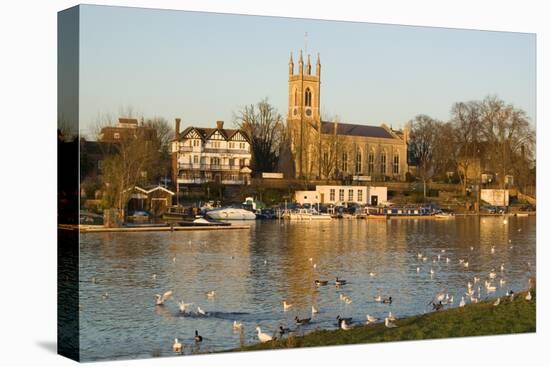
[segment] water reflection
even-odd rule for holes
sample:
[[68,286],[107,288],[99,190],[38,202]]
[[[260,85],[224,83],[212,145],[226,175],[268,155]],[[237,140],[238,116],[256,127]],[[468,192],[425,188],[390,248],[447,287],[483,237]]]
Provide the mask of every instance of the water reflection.
[[[341,220],[322,223],[255,222],[250,230],[238,231],[88,234],[81,236],[81,337],[82,359],[89,360],[173,355],[170,345],[176,336],[184,345],[184,354],[233,348],[256,341],[254,329],[259,324],[265,332],[273,333],[281,323],[294,327],[294,316],[311,317],[311,305],[316,305],[320,312],[314,316],[311,324],[301,328],[304,332],[319,328],[335,328],[337,314],[363,321],[367,313],[381,318],[390,310],[399,317],[431,311],[427,304],[437,292],[444,291],[454,296],[456,306],[474,276],[485,280],[491,269],[496,269],[497,291],[489,296],[496,297],[511,289],[524,289],[529,276],[535,276],[535,218],[509,218],[506,224],[499,218],[459,218],[447,221],[408,220],[378,221]],[[181,300],[194,303],[192,310],[199,306],[208,313],[207,317],[180,317],[177,303]],[[175,298],[162,307],[155,306],[154,296],[172,290]],[[377,295],[394,297],[391,306],[373,301]],[[204,338],[199,347],[193,343],[193,336],[196,328]],[[333,285],[336,276],[346,279],[348,284],[339,288]],[[242,321],[244,330],[236,332],[231,328],[234,320]],[[313,284],[316,279],[329,280],[329,285],[318,287]],[[284,313],[282,303],[285,299],[294,306]],[[341,293],[351,298],[351,303],[342,302]],[[207,291],[216,291],[216,297],[207,298]],[[427,261],[417,258],[420,251]],[[500,278],[507,283],[499,288]],[[469,263],[467,269],[459,259]]]

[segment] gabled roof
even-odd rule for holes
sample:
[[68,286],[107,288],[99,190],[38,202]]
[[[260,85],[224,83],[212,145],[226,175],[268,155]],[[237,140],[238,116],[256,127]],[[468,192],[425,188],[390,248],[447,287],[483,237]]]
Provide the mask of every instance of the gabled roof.
[[239,133],[243,136],[246,141],[250,142],[249,138],[245,131],[240,129],[229,129],[207,128],[201,128],[190,126],[183,130],[180,134],[180,140],[185,138],[185,137],[189,132],[194,131],[198,134],[203,141],[209,139],[215,132],[219,132],[226,141],[229,141],[235,134]]
[[[374,126],[355,124],[341,123],[337,123],[337,129],[336,133],[339,135],[358,136],[380,138],[395,139],[395,136],[391,134],[388,130],[383,127],[379,126]],[[321,123],[321,133],[326,134],[330,134],[334,133],[334,126],[335,122],[323,121]]]

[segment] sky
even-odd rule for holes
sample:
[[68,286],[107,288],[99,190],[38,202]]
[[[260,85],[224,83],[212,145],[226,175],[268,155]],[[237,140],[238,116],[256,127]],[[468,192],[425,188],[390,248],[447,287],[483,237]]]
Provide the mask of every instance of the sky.
[[321,58],[321,112],[324,117],[338,116],[341,122],[377,125],[385,123],[397,129],[418,114],[426,114],[441,120],[448,120],[453,102],[479,100],[489,95],[494,95],[526,111],[534,126],[536,106],[536,39],[534,34],[467,30],[271,17],[84,5],[80,14],[80,124],[82,133],[90,136],[103,116],[122,117],[120,112],[131,108],[138,117],[163,117],[172,123],[176,117],[182,117],[182,129],[188,126],[212,127],[217,120],[225,120],[225,127],[232,126],[233,116],[246,105],[254,104],[265,98],[285,117],[287,112],[288,63],[291,50],[296,65],[300,49],[308,49],[314,65],[317,52]]

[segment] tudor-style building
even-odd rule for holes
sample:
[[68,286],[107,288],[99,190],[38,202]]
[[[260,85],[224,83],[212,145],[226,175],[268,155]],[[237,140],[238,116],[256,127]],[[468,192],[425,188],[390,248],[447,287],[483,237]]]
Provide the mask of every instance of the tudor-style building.
[[172,143],[172,163],[173,181],[176,185],[178,191],[183,186],[188,186],[213,182],[229,185],[235,185],[250,184],[251,171],[250,166],[251,155],[250,140],[244,131],[237,129],[223,129],[223,121],[217,121],[216,128],[202,128],[190,126],[180,133],[180,121],[179,117],[176,121],[175,139]]
[[288,70],[288,128],[290,136],[291,161],[285,168],[288,177],[311,179],[350,179],[354,181],[370,181],[403,180],[408,169],[407,162],[407,149],[408,131],[405,129],[397,131],[383,124],[379,126],[370,126],[362,124],[352,124],[323,120],[320,112],[321,102],[320,98],[321,86],[321,64],[319,54],[317,57],[314,74],[309,54],[305,66],[301,50],[296,72],[291,52]]

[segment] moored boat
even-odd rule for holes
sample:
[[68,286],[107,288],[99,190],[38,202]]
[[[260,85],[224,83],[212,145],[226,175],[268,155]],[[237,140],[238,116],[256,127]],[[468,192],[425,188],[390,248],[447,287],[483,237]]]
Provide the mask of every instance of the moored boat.
[[218,220],[255,220],[256,216],[254,213],[244,209],[227,207],[228,208],[222,208],[210,210],[206,214],[207,217]]

